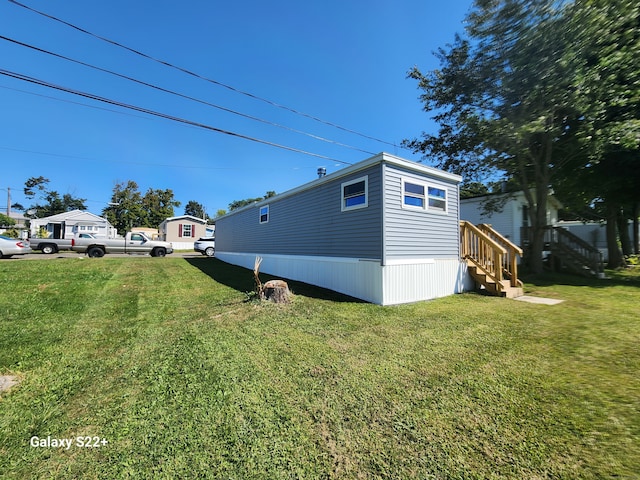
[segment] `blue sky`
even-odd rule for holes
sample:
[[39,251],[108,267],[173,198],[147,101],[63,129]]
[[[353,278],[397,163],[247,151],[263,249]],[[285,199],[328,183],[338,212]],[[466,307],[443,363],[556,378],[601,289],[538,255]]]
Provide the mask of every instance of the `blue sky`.
[[[32,204],[22,193],[26,179],[41,176],[50,179],[49,189],[86,199],[87,208],[98,215],[110,200],[116,183],[134,180],[143,194],[148,189],[172,189],[181,206],[174,211],[181,215],[188,200],[201,202],[211,216],[234,200],[262,196],[267,191],[283,192],[316,178],[316,169],[322,165],[330,173],[383,151],[416,161],[421,157],[399,147],[401,140],[436,130],[419,102],[416,82],[405,77],[414,64],[424,71],[438,67],[432,52],[452,41],[455,34],[463,32],[463,21],[472,1],[379,0],[265,1],[251,0],[221,1],[112,0],[108,2],[19,0],[23,4],[81,28],[198,75],[333,124],[340,129],[240,93],[135,54],[5,0],[0,0],[0,36],[198,99],[199,103],[22,46],[5,39],[0,39],[0,69],[78,91],[320,156],[313,156],[166,119],[10,77],[0,74],[0,211],[6,211],[7,188],[11,188],[11,203]],[[207,105],[203,102],[264,120],[257,121]],[[384,143],[344,130],[354,131],[388,143]]]

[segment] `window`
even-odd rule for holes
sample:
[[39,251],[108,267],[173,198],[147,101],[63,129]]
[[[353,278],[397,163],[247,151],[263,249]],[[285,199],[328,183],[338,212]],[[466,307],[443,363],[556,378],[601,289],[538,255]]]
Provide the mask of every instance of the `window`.
[[259,219],[261,224],[263,223],[267,223],[269,220],[269,205],[267,205],[260,208],[260,215]]
[[195,235],[195,225],[189,224],[178,224],[178,236],[181,237],[194,237]]
[[412,183],[405,181],[403,184],[403,205],[410,207],[416,207],[421,209],[425,209],[425,186],[417,183]]
[[368,177],[365,176],[350,182],[346,182],[341,184],[342,196],[342,201],[341,210],[346,211],[355,209],[368,207]]
[[434,187],[428,187],[428,209],[445,212],[447,211],[446,190],[440,188]]
[[407,180],[403,179],[402,184],[402,207],[405,208],[436,212],[446,212],[447,208],[446,189],[435,187],[413,180]]

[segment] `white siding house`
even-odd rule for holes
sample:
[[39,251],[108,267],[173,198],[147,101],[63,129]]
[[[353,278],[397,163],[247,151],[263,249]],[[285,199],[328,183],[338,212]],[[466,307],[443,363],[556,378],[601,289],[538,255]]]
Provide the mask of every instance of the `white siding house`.
[[34,237],[38,236],[40,229],[44,229],[47,233],[48,238],[60,239],[67,238],[71,238],[77,233],[91,233],[98,237],[111,237],[115,235],[115,230],[109,222],[104,218],[89,212],[80,210],[74,210],[43,218],[35,218],[30,220],[30,236]]
[[323,287],[374,303],[385,305],[413,302],[454,294],[473,287],[467,276],[466,264],[460,259],[459,218],[459,176],[386,154],[382,153],[279,195],[232,212],[216,220],[216,257],[229,263],[253,269],[256,256],[263,257],[262,272]]
[[[462,220],[466,220],[474,224],[489,224],[497,231],[516,245],[522,247],[521,234],[521,228],[530,226],[528,203],[523,192],[516,192],[512,193],[484,195],[460,200],[460,215]],[[558,209],[562,207],[555,197],[549,195],[547,206],[547,225],[556,225],[558,221]],[[485,207],[489,201],[502,206],[497,211],[486,212]]]

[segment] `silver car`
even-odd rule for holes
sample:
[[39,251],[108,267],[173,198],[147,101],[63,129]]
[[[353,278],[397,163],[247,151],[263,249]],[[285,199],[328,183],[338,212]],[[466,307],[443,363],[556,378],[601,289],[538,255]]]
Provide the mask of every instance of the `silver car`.
[[22,255],[27,254],[33,252],[29,245],[27,241],[11,238],[4,236],[0,236],[0,258],[9,258],[13,255]]
[[200,237],[194,244],[194,250],[201,253],[206,256],[213,257],[215,252],[215,237]]

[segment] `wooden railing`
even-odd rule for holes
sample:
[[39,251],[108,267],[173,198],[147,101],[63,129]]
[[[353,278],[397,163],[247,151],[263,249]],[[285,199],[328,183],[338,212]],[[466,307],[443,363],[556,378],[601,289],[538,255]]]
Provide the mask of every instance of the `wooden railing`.
[[488,224],[479,224],[477,227],[496,243],[501,246],[506,250],[506,253],[503,257],[502,264],[503,272],[509,279],[512,287],[522,287],[522,283],[518,278],[518,257],[523,255],[522,249],[503,236],[495,230]]
[[505,248],[493,241],[487,234],[471,223],[464,220],[460,222],[461,254],[463,259],[470,261],[488,277],[492,279],[497,285],[501,285],[503,278],[503,271],[502,266],[504,257],[507,253]]
[[[553,226],[546,226],[544,236],[544,244],[552,253],[559,256],[567,265],[578,273],[587,273],[583,271],[588,268],[590,275],[598,275],[603,273],[603,266],[602,255],[599,250],[563,227]],[[524,245],[528,245],[532,234],[532,229],[523,227],[521,231],[521,236]]]

